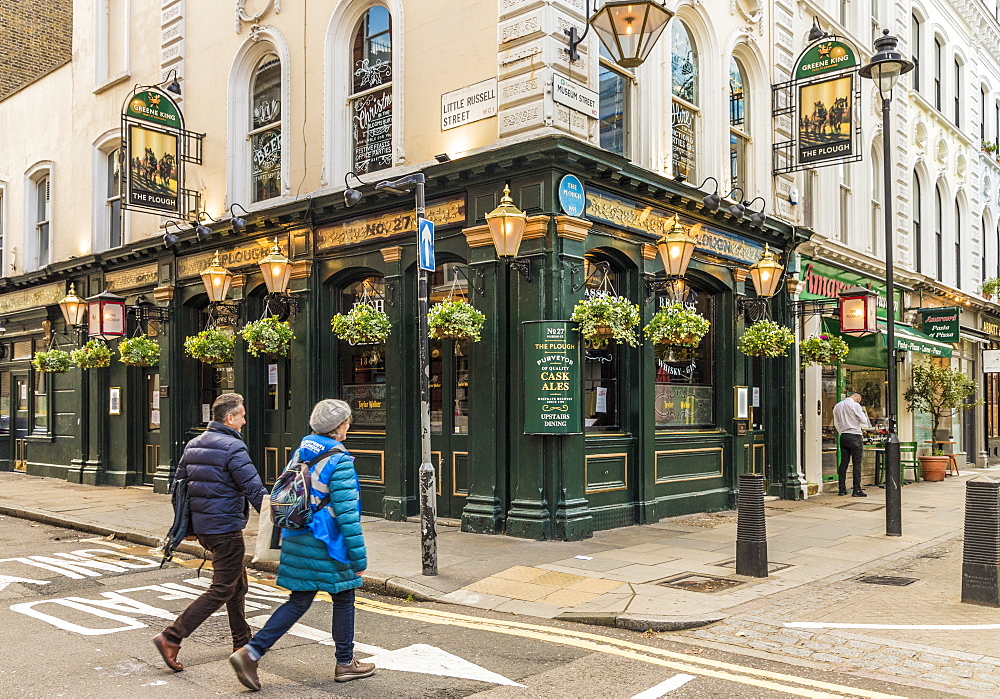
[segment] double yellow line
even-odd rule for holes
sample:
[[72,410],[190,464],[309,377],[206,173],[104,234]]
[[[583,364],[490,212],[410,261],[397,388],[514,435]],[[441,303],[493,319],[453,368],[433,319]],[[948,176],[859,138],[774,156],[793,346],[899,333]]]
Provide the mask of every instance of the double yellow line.
[[434,624],[455,626],[566,645],[593,652],[605,653],[678,671],[752,686],[798,696],[820,699],[849,696],[864,697],[870,699],[898,699],[897,695],[887,694],[707,659],[701,659],[687,655],[604,636],[552,627],[468,616],[424,607],[405,607],[358,596],[356,605],[359,610]]

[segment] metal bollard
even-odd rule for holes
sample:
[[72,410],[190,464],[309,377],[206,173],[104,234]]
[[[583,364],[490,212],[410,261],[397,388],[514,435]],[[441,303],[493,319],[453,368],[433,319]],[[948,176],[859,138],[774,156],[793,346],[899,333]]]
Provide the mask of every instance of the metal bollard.
[[988,479],[966,482],[966,499],[962,578],[962,602],[987,606],[1000,606],[1000,481]]
[[738,523],[736,549],[736,574],[762,578],[768,577],[767,546],[764,501],[764,480],[761,474],[743,474],[739,476],[738,515]]

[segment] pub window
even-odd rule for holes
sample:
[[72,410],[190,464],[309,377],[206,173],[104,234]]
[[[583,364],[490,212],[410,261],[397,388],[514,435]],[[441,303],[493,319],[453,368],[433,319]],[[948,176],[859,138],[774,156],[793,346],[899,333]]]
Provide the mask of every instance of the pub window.
[[913,236],[912,244],[913,248],[913,266],[915,271],[923,272],[922,248],[923,244],[921,223],[922,217],[922,191],[919,178],[915,171],[913,174],[913,201],[912,214]]
[[[584,355],[583,378],[584,400],[583,405],[585,432],[604,432],[620,430],[620,393],[619,378],[621,357],[620,343],[610,339],[585,340],[583,344]],[[622,281],[618,272],[606,261],[589,254],[585,259],[586,284],[584,291],[586,299],[609,295],[616,295]]]
[[655,419],[657,428],[700,427],[715,425],[715,408],[713,351],[715,332],[715,300],[712,294],[681,282],[674,285],[670,294],[662,294],[657,297],[657,309],[665,307],[677,300],[687,308],[700,314],[712,324],[710,330],[702,339],[697,349],[657,345],[654,352],[655,372]]
[[280,58],[274,54],[268,54],[259,61],[254,72],[251,94],[249,129],[247,136],[251,152],[251,200],[255,202],[273,198],[279,196],[281,189],[282,154],[281,150],[282,112],[281,95],[282,91]]
[[[50,383],[48,373],[32,369],[33,388],[32,393],[32,434],[50,434],[51,426],[49,418],[50,410]],[[39,339],[34,341],[35,352],[42,351],[48,349],[48,342]]]
[[599,84],[600,88],[600,144],[603,149],[624,156],[628,156],[628,119],[630,111],[630,87],[634,79],[633,75],[615,64],[602,44],[600,50]]
[[[468,434],[469,408],[469,373],[468,342],[430,339],[430,417],[432,434]],[[453,262],[438,263],[430,278],[430,304],[447,300],[468,302],[468,284],[462,272],[464,264]]]
[[[198,361],[199,381],[199,403],[200,411],[199,420],[202,425],[206,425],[213,419],[211,415],[211,406],[217,397],[225,393],[235,393],[235,382],[233,366],[232,362],[220,364],[210,364]],[[200,327],[208,328],[211,315],[211,306],[202,310],[203,317]],[[219,329],[234,332],[236,328],[230,327],[216,327]]]
[[695,46],[685,25],[680,21],[675,19],[671,24],[671,39],[672,129],[672,163],[673,175],[692,181],[697,177],[695,170],[697,147],[696,141],[699,111],[698,106],[699,92],[698,58]]
[[160,373],[152,373],[147,376],[147,429],[152,430],[160,429],[161,419],[160,396]]
[[119,247],[123,244],[121,204],[121,147],[112,150],[104,156],[106,168],[105,173],[106,180],[104,205],[107,248],[110,249]]
[[730,58],[730,86],[729,103],[730,175],[731,187],[738,187],[742,190],[746,190],[747,158],[749,139],[749,129],[747,103],[747,89],[745,73],[737,59]]
[[[352,427],[364,429],[386,429],[386,389],[385,344],[354,344],[345,340],[339,342],[341,355],[339,385],[339,396],[352,407]],[[340,313],[346,313],[359,302],[367,302],[379,311],[385,311],[383,277],[371,276],[347,285],[340,293]]]
[[350,69],[351,94],[349,98],[352,124],[353,170],[359,174],[372,172],[390,167],[392,163],[392,123],[393,117],[392,94],[392,63],[391,18],[387,8],[380,6],[374,6],[366,12],[359,24],[354,36]]

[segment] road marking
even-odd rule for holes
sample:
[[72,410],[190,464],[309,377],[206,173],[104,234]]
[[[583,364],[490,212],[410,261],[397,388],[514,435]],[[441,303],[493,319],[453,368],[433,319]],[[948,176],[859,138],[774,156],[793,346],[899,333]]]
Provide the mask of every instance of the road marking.
[[679,674],[653,687],[633,696],[631,699],[659,699],[674,690],[695,679],[693,675]]
[[[885,699],[898,696],[841,685],[685,655],[617,639],[581,632],[517,622],[485,619],[431,609],[398,606],[363,597],[358,599],[357,608],[366,611],[445,625],[459,626],[557,643],[632,659],[673,669],[681,672],[700,675],[806,697],[860,696],[872,699]],[[807,688],[791,687],[787,684],[801,685]],[[837,694],[830,694],[819,690],[826,690]]]
[[11,584],[20,583],[27,583],[41,585],[49,584],[50,581],[44,581],[12,576],[0,575],[0,591],[1,591]]
[[[525,686],[434,646],[423,644],[415,644],[395,650],[390,650],[367,644],[354,642],[355,650],[372,656],[364,659],[374,663],[380,669],[426,674],[487,682],[495,684],[521,687]],[[289,630],[289,634],[315,641],[325,645],[335,645],[330,633],[301,624],[296,623]],[[253,627],[262,627],[271,615],[260,615],[246,620]]]
[[783,625],[788,628],[829,629],[870,629],[893,630],[995,630],[1000,629],[1000,624],[970,624],[966,625],[928,624],[902,624],[898,625],[884,624],[863,624],[841,623],[809,622],[788,622]]

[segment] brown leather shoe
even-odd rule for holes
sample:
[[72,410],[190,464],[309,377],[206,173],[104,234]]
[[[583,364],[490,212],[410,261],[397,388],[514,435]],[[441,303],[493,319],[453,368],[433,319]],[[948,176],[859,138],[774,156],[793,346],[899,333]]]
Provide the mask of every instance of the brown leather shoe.
[[345,682],[370,676],[375,673],[376,666],[372,663],[363,663],[354,658],[347,664],[336,664],[335,671],[335,682]]
[[257,672],[258,661],[253,660],[245,648],[241,648],[230,656],[229,660],[230,664],[235,670],[238,680],[246,687],[254,691],[260,690],[261,686]]
[[180,644],[171,642],[161,633],[151,640],[159,652],[166,665],[175,672],[183,671],[184,667],[181,663],[176,660],[180,648]]

